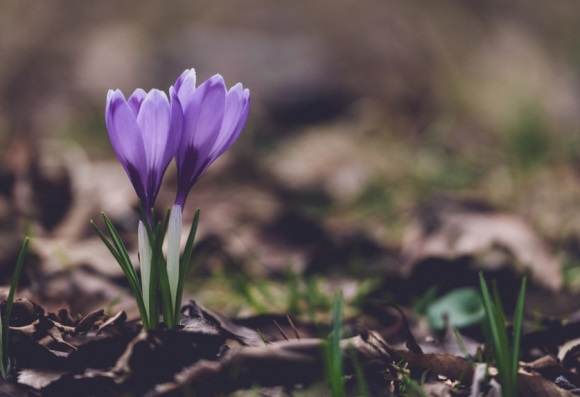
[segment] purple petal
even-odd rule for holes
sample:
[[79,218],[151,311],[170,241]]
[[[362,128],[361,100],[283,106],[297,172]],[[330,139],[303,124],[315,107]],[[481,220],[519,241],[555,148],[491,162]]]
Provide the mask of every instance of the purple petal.
[[127,101],[135,116],[136,117],[138,116],[142,103],[145,98],[147,94],[146,93],[143,89],[138,89],[134,91],[134,92],[131,96]]
[[153,202],[159,190],[162,177],[167,166],[163,161],[166,157],[165,155],[170,132],[171,118],[171,111],[168,99],[165,93],[154,89],[149,92],[143,102],[137,119],[143,139],[145,149],[147,165],[147,193]]
[[171,111],[171,122],[170,129],[164,156],[163,163],[168,165],[174,157],[182,139],[183,131],[183,113],[181,104],[178,97],[177,93],[173,87],[170,87],[170,93],[171,99],[170,103]]
[[184,117],[184,124],[182,141],[177,153],[178,177],[181,193],[186,190],[188,191],[198,178],[219,135],[224,114],[226,91],[222,76],[216,75],[200,85],[193,95],[188,95],[188,102],[182,102]]
[[191,97],[191,102],[186,102],[184,106],[184,138],[186,144],[198,148],[202,154],[209,153],[219,135],[225,111],[226,91],[225,85],[221,76],[217,75],[204,82]]
[[215,75],[195,89],[195,71],[191,69],[184,72],[177,80],[174,87],[183,109],[183,137],[176,156],[178,179],[178,190],[175,203],[183,207],[190,189],[214,160],[218,157],[233,144],[240,134],[247,119],[249,110],[249,91],[240,84],[235,85],[227,93],[223,77]]
[[193,95],[196,90],[196,74],[195,69],[191,68],[184,71],[176,81],[174,88],[178,95],[181,102],[182,106],[189,101],[191,96]]
[[143,143],[138,124],[134,115],[127,103],[121,91],[118,90],[114,92],[110,91],[108,96],[106,110],[106,122],[112,146],[117,156],[123,165],[130,163],[137,166],[144,163],[145,155]]
[[105,114],[106,122],[110,140],[114,151],[129,177],[139,197],[143,199],[146,162],[145,150],[137,121],[135,116],[120,90],[108,91]]
[[229,148],[238,138],[246,122],[249,111],[249,90],[244,90],[241,84],[237,83],[227,94],[225,110],[223,122],[218,138],[215,143],[210,155],[210,161],[212,162]]
[[137,117],[137,122],[141,131],[143,141],[145,145],[145,149],[148,167],[150,169],[159,169],[162,161],[169,134],[171,119],[171,112],[169,102],[165,93],[154,89],[149,92],[143,102],[139,113]]

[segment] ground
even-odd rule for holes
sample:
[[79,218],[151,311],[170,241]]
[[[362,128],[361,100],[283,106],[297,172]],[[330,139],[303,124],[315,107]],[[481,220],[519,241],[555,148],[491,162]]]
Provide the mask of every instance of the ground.
[[[578,5],[570,0],[546,8],[541,1],[506,4],[396,2],[377,0],[336,4],[321,0],[307,4],[227,1],[217,3],[106,1],[84,6],[70,0],[35,4],[5,2],[0,5],[0,186],[0,283],[8,288],[21,242],[26,234],[32,241],[16,296],[19,300],[11,340],[19,377],[4,385],[18,395],[90,390],[98,395],[176,393],[175,385],[188,384],[197,393],[286,396],[339,395],[322,346],[332,346],[335,291],[342,293],[345,395],[413,394],[422,387],[434,395],[469,394],[470,382],[456,372],[474,371],[477,360],[492,362],[483,332],[479,274],[496,281],[510,323],[523,275],[528,275],[521,346],[523,379],[520,392],[526,395],[563,395],[579,386],[574,358],[580,286],[580,181]],[[116,224],[137,266],[137,199],[127,177],[111,151],[103,116],[107,89],[121,88],[127,95],[138,87],[167,89],[182,70],[195,67],[201,80],[220,72],[229,87],[239,81],[251,90],[251,115],[239,141],[213,165],[193,189],[184,212],[186,225],[200,207],[201,217],[192,269],[187,278],[185,330],[140,334],[137,307],[121,270],[88,223],[91,218],[102,228],[101,210]],[[177,181],[174,166],[169,166],[156,207],[161,212],[172,205]],[[135,366],[138,362],[162,362],[166,356],[176,363],[164,370]],[[239,377],[226,378],[230,366],[244,369]],[[184,351],[169,341],[182,341],[190,350]],[[220,386],[213,390],[200,388],[204,382]],[[349,342],[356,348],[356,360],[349,353]],[[442,364],[427,353],[441,354]]]

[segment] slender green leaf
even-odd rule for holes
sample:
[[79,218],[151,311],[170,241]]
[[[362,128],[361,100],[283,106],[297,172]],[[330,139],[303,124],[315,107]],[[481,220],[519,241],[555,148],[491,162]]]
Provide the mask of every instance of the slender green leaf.
[[511,395],[514,386],[510,375],[512,350],[508,340],[507,328],[507,323],[505,314],[499,293],[496,280],[492,282],[493,299],[494,303],[493,307],[496,318],[496,323],[498,324],[499,328],[497,333],[499,337],[499,345],[496,350],[496,360],[498,364],[498,370],[502,370],[499,375],[501,380],[503,377],[503,382],[506,386],[507,391],[506,394]]
[[486,282],[481,272],[479,277],[483,300],[486,312],[486,318],[489,324],[489,328],[492,339],[493,350],[500,378],[500,380],[503,380],[503,375],[505,372],[505,368],[503,368],[504,361],[503,363],[502,357],[499,353],[499,349],[501,348],[501,338],[500,331],[505,329],[505,323],[501,325],[497,323],[499,319],[495,312],[490,294]]
[[527,277],[524,277],[522,281],[514,315],[513,328],[513,353],[512,360],[511,373],[515,375],[516,379],[515,381],[517,386],[517,376],[519,368],[519,359],[520,347],[521,335],[523,323],[523,319],[525,298]]
[[498,324],[496,323],[497,319],[495,315],[493,305],[486,282],[481,273],[480,274],[480,289],[481,287],[483,301],[487,315],[486,318],[490,326],[489,328],[494,344],[499,345],[500,339],[498,333]]
[[[113,250],[109,248],[115,258],[121,267],[127,279],[135,297],[141,317],[144,328],[149,329],[149,323],[143,297],[142,289],[133,266],[126,249],[121,239],[113,225],[104,212],[101,213],[108,231],[112,239],[113,244],[107,244],[107,246],[113,246],[116,248]],[[99,235],[104,235],[100,232]],[[115,256],[114,250],[117,253]]]
[[200,216],[200,209],[197,208],[188,237],[181,262],[179,279],[177,291],[177,298],[175,304],[175,323],[176,325],[180,323],[180,312],[184,287],[185,279],[190,267],[194,243]]
[[137,275],[131,261],[125,248],[113,226],[109,224],[109,232],[113,238],[113,243],[116,247],[118,254],[119,260],[118,262],[125,274],[133,291],[136,295],[136,297],[142,298],[142,292],[141,287],[139,283]]
[[29,243],[30,237],[25,237],[24,241],[18,256],[16,265],[10,287],[9,294],[7,300],[6,314],[6,318],[9,319],[11,314],[12,304],[14,296],[19,280],[24,261],[27,251]]
[[498,371],[498,376],[502,389],[502,394],[506,397],[515,397],[517,394],[517,387],[521,333],[523,322],[523,311],[525,299],[525,294],[526,278],[523,279],[514,315],[513,328],[513,337],[510,345],[510,340],[508,336],[504,311],[498,291],[497,284],[493,283],[493,301],[490,295],[485,280],[480,272],[480,283],[484,304],[486,311],[486,320],[484,323],[484,332],[486,336],[486,343],[492,345],[493,350]]
[[164,320],[169,328],[173,328],[175,326],[174,321],[173,302],[172,302],[167,269],[164,257],[163,258],[162,244],[168,228],[170,213],[168,209],[165,219],[161,225],[160,223],[156,229],[155,242],[155,247],[153,251],[153,262],[157,267],[157,272],[159,279],[158,283],[161,294],[161,298],[163,309]]
[[159,272],[158,257],[161,246],[157,244],[157,237],[161,232],[163,226],[162,222],[158,222],[153,232],[149,224],[145,225],[148,232],[150,244],[152,250],[150,274],[150,283],[149,290],[150,298],[151,328],[154,329],[158,326],[160,318],[159,298]]
[[342,338],[342,295],[340,291],[335,291],[332,313],[332,330],[329,342],[328,341],[326,356],[326,366],[328,381],[330,385],[331,391],[333,397],[343,397],[345,392],[344,387],[342,352],[340,345],[340,342]]
[[106,213],[101,213],[103,218],[105,222],[106,227],[113,241],[114,246],[117,248],[117,251],[121,257],[123,266],[126,267],[127,271],[133,280],[137,282],[138,279],[135,271],[126,249],[122,240],[118,234],[112,223],[105,214]]
[[127,263],[124,257],[118,252],[117,248],[112,245],[102,231],[95,225],[93,221],[91,221],[91,224],[97,232],[99,236],[116,260],[122,269],[128,280],[133,291],[134,292],[133,286],[135,281],[132,275],[133,271],[132,270],[133,268],[131,263]]
[[352,345],[349,350],[351,360],[354,370],[358,386],[358,396],[369,397],[371,396],[365,379],[364,374],[355,350]]
[[1,333],[2,359],[1,372],[3,377],[6,377],[9,369],[9,357],[8,353],[9,347],[9,330],[11,314],[15,292],[17,287],[27,251],[30,239],[29,237],[25,237],[20,251],[17,260],[8,296],[6,302],[4,317],[1,322]]
[[92,226],[96,231],[98,235],[109,250],[114,257],[117,262],[122,266],[121,264],[122,260],[120,255],[108,240],[106,236],[104,234],[92,220],[90,222]]

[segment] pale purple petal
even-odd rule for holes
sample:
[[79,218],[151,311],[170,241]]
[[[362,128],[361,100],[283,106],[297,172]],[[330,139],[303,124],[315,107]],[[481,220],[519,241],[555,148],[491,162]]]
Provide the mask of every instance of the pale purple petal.
[[113,148],[129,177],[143,205],[150,222],[151,210],[158,193],[162,178],[181,141],[183,121],[183,115],[177,95],[173,89],[171,105],[165,92],[153,89],[148,93],[138,88],[127,101],[120,91],[110,91],[107,96],[106,112],[106,122]]
[[226,103],[224,117],[219,136],[210,154],[210,162],[212,162],[229,148],[238,138],[246,122],[249,111],[249,90],[244,90],[241,84],[238,83],[233,87],[229,91],[226,98]]
[[157,90],[150,90],[142,104],[137,120],[145,147],[148,170],[158,170],[162,167],[162,163],[169,136],[171,121],[171,111],[168,99],[164,92]]
[[[226,91],[222,76],[216,75],[199,86],[193,95],[187,95],[187,102],[181,102],[184,114],[184,121],[182,141],[177,153],[176,159],[178,168],[178,196],[186,196],[189,190],[199,177],[207,162],[210,153],[219,135],[224,114]],[[182,84],[181,90],[185,89]]]
[[135,116],[136,118],[139,113],[142,103],[144,100],[147,94],[144,90],[139,88],[140,89],[135,90],[133,94],[131,96],[127,101]]
[[222,76],[216,75],[211,78],[198,87],[190,102],[186,102],[184,106],[184,128],[185,132],[183,138],[185,145],[196,147],[200,152],[204,156],[210,152],[219,136],[224,117],[226,97],[226,89]]
[[127,164],[132,164],[137,167],[145,162],[145,152],[141,135],[136,118],[126,101],[121,91],[118,90],[114,92],[110,91],[108,96],[106,108],[106,123],[112,147],[123,166]]
[[176,198],[176,204],[183,207],[190,189],[214,160],[232,145],[239,136],[248,116],[249,106],[249,90],[244,90],[241,84],[236,85],[227,93],[222,76],[215,75],[195,89],[195,71],[191,69],[185,71],[177,80],[174,87],[183,108],[183,134],[181,143],[177,151],[176,157],[178,177],[178,190]]
[[110,140],[114,151],[129,177],[139,197],[143,198],[145,191],[146,169],[146,156],[141,134],[137,122],[135,115],[127,103],[124,96],[120,90],[108,91],[105,114],[106,122]]
[[194,69],[186,69],[180,76],[176,81],[174,88],[178,94],[180,101],[183,107],[189,100],[196,90],[196,73]]
[[171,112],[171,122],[170,129],[164,156],[162,163],[168,165],[174,157],[179,146],[180,145],[183,133],[183,113],[181,104],[177,95],[177,93],[171,86],[170,91],[171,102],[170,100]]

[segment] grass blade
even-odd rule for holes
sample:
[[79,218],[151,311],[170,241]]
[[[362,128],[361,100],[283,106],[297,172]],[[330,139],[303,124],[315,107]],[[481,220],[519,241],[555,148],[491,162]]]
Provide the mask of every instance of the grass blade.
[[169,328],[175,327],[174,320],[173,301],[172,303],[168,274],[166,264],[163,254],[162,247],[164,238],[167,232],[170,215],[169,209],[162,224],[161,222],[156,229],[155,238],[155,247],[153,251],[153,263],[155,264],[158,278],[158,284],[160,289],[164,320]]
[[178,286],[177,287],[177,295],[175,305],[175,324],[180,324],[180,312],[185,280],[187,274],[190,268],[192,253],[200,216],[200,209],[197,208],[188,237],[181,262]]
[[502,394],[506,397],[515,397],[517,394],[517,390],[520,346],[526,286],[526,278],[523,278],[514,314],[513,327],[513,337],[510,345],[510,340],[508,337],[504,310],[496,283],[493,284],[493,301],[490,295],[483,275],[480,272],[480,283],[486,315],[486,320],[484,323],[484,330],[486,335],[486,344],[492,346],[498,372],[498,376],[502,389]]
[[511,369],[511,373],[515,375],[515,383],[517,388],[517,377],[519,366],[519,362],[520,344],[523,321],[524,306],[526,289],[527,277],[524,277],[522,281],[514,315],[513,326],[513,351]]
[[18,284],[24,261],[28,248],[30,238],[26,237],[23,242],[21,249],[18,256],[10,288],[8,296],[6,301],[5,312],[1,320],[1,344],[2,354],[1,373],[4,378],[6,378],[9,368],[9,357],[8,353],[9,343],[9,330],[11,314],[13,303],[14,295]]
[[104,234],[92,220],[90,222],[92,226],[96,231],[98,235],[109,250],[116,260],[120,265],[122,260],[120,255],[112,245]]
[[501,369],[499,376],[503,381],[507,390],[506,395],[511,395],[514,386],[512,382],[512,378],[510,374],[512,350],[508,340],[507,327],[507,323],[505,314],[499,293],[496,280],[492,281],[492,289],[494,306],[494,313],[496,317],[496,322],[499,327],[497,331],[499,338],[499,344],[496,349],[496,360],[498,364],[498,371]]
[[113,245],[115,246],[121,260],[119,263],[130,277],[130,282],[132,281],[136,283],[138,279],[135,271],[126,249],[118,233],[114,227],[112,223],[104,213],[101,213],[103,218],[105,222],[106,227],[113,241]]
[[356,354],[355,348],[351,346],[349,350],[351,360],[354,370],[358,386],[358,395],[364,397],[369,397],[371,396],[368,388],[360,362]]
[[488,327],[492,340],[492,347],[498,370],[500,379],[500,383],[504,386],[504,392],[508,392],[505,389],[509,389],[509,386],[504,379],[507,368],[504,367],[505,361],[504,361],[501,353],[502,339],[501,333],[505,331],[505,323],[503,324],[499,323],[502,317],[496,311],[486,283],[482,273],[480,273],[479,278],[483,301],[486,313],[486,319],[488,323]]
[[105,213],[102,212],[101,214],[105,222],[106,227],[112,239],[112,244],[108,241],[102,232],[101,232],[95,227],[113,255],[121,267],[128,281],[136,300],[144,328],[149,329],[149,322],[143,299],[143,292],[136,273],[123,242],[117,232],[112,223],[108,218]]
[[333,397],[343,397],[345,392],[344,387],[342,352],[340,344],[342,337],[342,323],[343,319],[342,314],[342,294],[340,291],[336,291],[334,297],[332,313],[332,330],[330,338],[327,345],[325,357],[326,359],[326,370],[329,384],[331,389],[331,393]]

